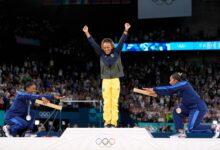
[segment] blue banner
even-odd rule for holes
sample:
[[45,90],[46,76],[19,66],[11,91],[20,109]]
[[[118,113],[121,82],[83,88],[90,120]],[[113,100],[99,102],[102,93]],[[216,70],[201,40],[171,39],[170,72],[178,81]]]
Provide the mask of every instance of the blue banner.
[[[203,50],[220,50],[220,41],[205,41],[201,42],[167,42],[169,43],[163,42],[155,42],[137,43],[125,43],[123,46],[122,51],[125,52],[131,52],[148,51],[186,51]],[[116,48],[118,44],[115,44]]]

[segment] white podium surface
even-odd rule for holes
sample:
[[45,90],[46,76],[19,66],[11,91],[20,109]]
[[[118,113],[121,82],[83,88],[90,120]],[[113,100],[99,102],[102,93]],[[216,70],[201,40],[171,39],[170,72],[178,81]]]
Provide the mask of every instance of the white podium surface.
[[0,150],[220,150],[220,139],[198,138],[179,139],[161,138],[152,138],[151,134],[143,128],[67,128],[63,134],[60,138],[54,137],[45,137],[35,138],[31,137],[21,138],[0,138]]
[[142,143],[146,143],[149,139],[153,139],[150,133],[148,132],[143,128],[92,128],[82,129],[84,128],[78,129],[70,129],[70,128],[65,131],[61,137],[62,138],[67,140],[68,142],[77,141],[76,148],[85,149],[101,149],[105,148],[116,149],[129,149],[127,148],[134,149],[144,149],[148,148],[148,150],[151,146],[153,148],[156,146],[152,146],[148,145],[147,147],[142,144]]

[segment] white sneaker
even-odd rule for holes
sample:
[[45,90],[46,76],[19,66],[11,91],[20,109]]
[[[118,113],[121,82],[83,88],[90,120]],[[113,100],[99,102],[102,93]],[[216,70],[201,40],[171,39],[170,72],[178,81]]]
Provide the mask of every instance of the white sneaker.
[[170,138],[186,138],[186,134],[184,133],[176,133],[178,134],[171,135]]
[[37,135],[35,134],[25,133],[25,136],[23,137],[37,137]]
[[215,135],[211,138],[218,138],[220,134],[220,124],[213,125],[215,126]]
[[25,135],[23,136],[26,137],[35,137],[38,136],[30,131],[26,131]]
[[3,130],[7,138],[8,137],[13,137],[10,133],[8,129],[8,125],[6,125],[2,127]]

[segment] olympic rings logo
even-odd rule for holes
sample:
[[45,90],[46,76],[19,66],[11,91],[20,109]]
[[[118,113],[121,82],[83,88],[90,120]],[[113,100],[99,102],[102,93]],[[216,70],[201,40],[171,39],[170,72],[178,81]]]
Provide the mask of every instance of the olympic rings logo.
[[174,4],[172,3],[176,0],[152,0],[152,2],[157,3],[155,4],[160,5],[164,4],[169,5]]
[[105,138],[107,137],[103,138],[97,138],[95,142],[97,145],[102,146],[113,146],[115,143],[115,139],[111,138]]
[[39,112],[39,116],[42,118],[48,118],[50,116],[50,112]]

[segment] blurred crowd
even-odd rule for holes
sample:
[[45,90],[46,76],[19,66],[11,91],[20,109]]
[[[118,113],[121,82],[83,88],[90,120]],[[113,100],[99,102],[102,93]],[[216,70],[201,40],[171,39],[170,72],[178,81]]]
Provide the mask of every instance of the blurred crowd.
[[[133,93],[132,90],[135,87],[142,88],[163,85],[168,85],[170,75],[177,70],[180,71],[187,72],[188,80],[194,87],[201,97],[201,98],[205,100],[209,108],[209,111],[205,118],[208,123],[212,120],[220,118],[219,103],[220,105],[220,64],[200,64],[186,62],[180,59],[172,61],[166,61],[144,62],[140,64],[132,63],[125,65],[125,77],[121,79],[121,86],[120,107],[124,110],[128,111],[131,118],[138,121],[149,122],[172,122],[172,108],[181,101],[175,94],[173,97],[167,96],[156,98],[149,97],[142,95]],[[12,102],[17,90],[22,90],[25,82],[32,80],[37,84],[38,89],[37,93],[48,93],[65,95],[67,100],[102,100],[101,93],[101,81],[99,76],[97,64],[94,66],[94,62],[90,62],[81,67],[73,65],[70,65],[63,68],[59,68],[54,64],[55,62],[51,59],[48,63],[43,63],[39,61],[32,61],[27,59],[22,66],[1,64],[0,67],[0,96],[5,98],[0,99],[0,108],[9,107],[11,102]],[[76,108],[80,108],[79,104],[75,103],[63,103],[65,110],[72,110]],[[85,106],[94,107],[99,107],[99,103],[94,103],[90,104],[86,104]]]

